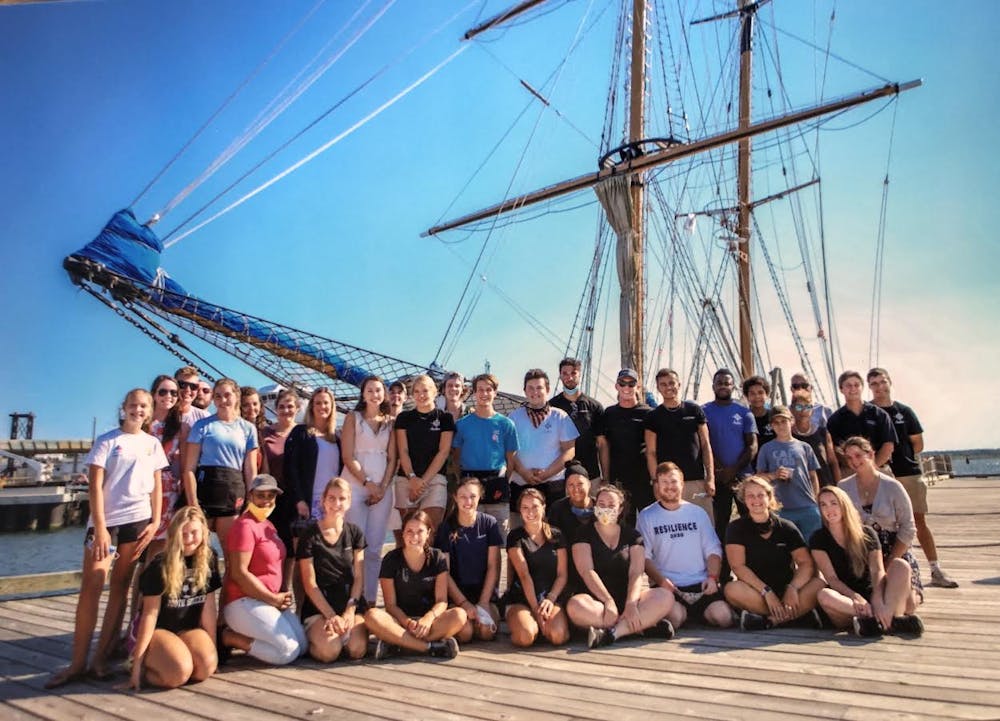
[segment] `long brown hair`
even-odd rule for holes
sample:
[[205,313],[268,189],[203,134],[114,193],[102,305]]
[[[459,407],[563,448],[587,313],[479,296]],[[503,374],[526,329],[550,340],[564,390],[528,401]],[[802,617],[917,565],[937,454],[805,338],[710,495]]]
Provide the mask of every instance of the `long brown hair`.
[[[178,408],[179,400],[169,410],[164,420],[161,443],[166,445],[177,436],[180,431],[182,423]],[[174,377],[166,374],[161,374],[156,377],[152,383],[150,390],[151,395],[155,395],[161,383],[168,380],[177,385],[178,391],[178,395],[174,397],[179,399],[179,385]]]
[[[844,547],[851,564],[851,568],[855,576],[862,576],[868,564],[868,553],[865,543],[865,537],[860,516],[849,496],[843,490],[836,486],[827,486],[820,490],[820,498],[824,493],[833,495],[841,509],[841,529],[845,539]],[[832,533],[832,530],[824,516],[822,520],[824,526]]]
[[518,511],[520,512],[525,499],[537,499],[541,504],[543,512],[541,523],[542,533],[547,543],[552,540],[552,529],[545,516],[546,505],[544,496],[537,488],[527,488],[522,492],[518,502]]

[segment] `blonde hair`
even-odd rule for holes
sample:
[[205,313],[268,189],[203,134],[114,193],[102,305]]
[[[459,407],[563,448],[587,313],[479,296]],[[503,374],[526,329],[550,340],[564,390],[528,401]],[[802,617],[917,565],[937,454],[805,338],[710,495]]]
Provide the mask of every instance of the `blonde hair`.
[[764,489],[769,498],[768,508],[772,511],[779,509],[781,505],[776,498],[773,484],[763,477],[754,475],[747,478],[740,482],[736,490],[737,496],[741,502],[745,502],[745,490],[747,485],[751,484],[755,484]]
[[[836,486],[827,486],[820,490],[819,496],[828,493],[835,497],[841,510],[841,527],[845,539],[844,547],[851,565],[851,569],[856,576],[862,576],[868,564],[868,553],[865,543],[865,536],[860,516],[849,496],[843,490]],[[827,520],[824,516],[822,520],[824,526],[832,533]]]
[[204,513],[198,506],[185,506],[174,513],[168,528],[166,544],[162,557],[162,574],[165,595],[175,599],[180,596],[187,571],[183,548],[182,527],[191,521],[202,525],[202,542],[194,552],[192,565],[193,579],[193,586],[192,590],[196,592],[207,588],[210,569],[211,548],[209,543],[210,533]]
[[325,500],[326,495],[334,488],[338,488],[347,493],[348,497],[352,497],[352,491],[350,483],[344,478],[338,476],[330,479],[325,486],[322,496]]
[[[333,391],[325,387],[321,387],[313,392],[308,403],[304,419],[305,423],[309,430],[310,435],[320,435],[330,442],[334,442],[336,434],[336,399]],[[329,419],[326,423],[326,428],[322,428],[317,425],[313,410],[314,400],[321,394],[325,394],[329,395],[331,403],[331,413]]]
[[125,407],[134,396],[145,396],[149,405],[149,413],[147,417],[141,425],[142,432],[149,432],[153,420],[153,416],[152,412],[154,403],[152,394],[144,388],[134,388],[127,393],[120,407],[119,414],[120,419],[119,423],[119,427],[123,427],[125,420]]

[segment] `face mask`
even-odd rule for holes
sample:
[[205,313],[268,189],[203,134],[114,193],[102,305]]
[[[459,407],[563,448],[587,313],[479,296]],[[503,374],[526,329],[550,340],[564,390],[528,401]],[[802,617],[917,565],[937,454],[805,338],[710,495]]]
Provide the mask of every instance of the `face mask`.
[[246,508],[254,518],[259,521],[262,521],[268,518],[274,510],[275,506],[263,507],[257,505],[253,503],[249,503]]
[[577,387],[572,389],[564,388],[564,394],[568,396],[575,396],[579,394],[580,389],[578,385]]
[[598,507],[594,507],[594,514],[597,521],[605,525],[609,525],[613,523],[617,520],[617,511],[613,508]]

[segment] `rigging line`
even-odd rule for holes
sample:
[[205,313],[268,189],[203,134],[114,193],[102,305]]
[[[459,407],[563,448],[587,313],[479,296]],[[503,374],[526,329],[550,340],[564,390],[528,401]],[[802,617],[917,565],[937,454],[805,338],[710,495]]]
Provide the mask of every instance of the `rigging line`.
[[802,43],[813,49],[821,52],[825,51],[827,55],[849,66],[873,77],[884,83],[891,84],[893,81],[874,72],[839,55],[817,45],[808,40],[776,26],[772,25],[765,20],[764,23],[772,26],[778,32]]
[[461,46],[449,56],[404,89],[364,117],[326,143],[320,146],[295,163],[199,224],[163,245],[165,249],[173,245],[237,207],[309,162],[376,117],[429,79],[467,49],[468,46]]
[[125,302],[124,305],[135,315],[140,318],[147,324],[161,333],[174,344],[182,348],[199,360],[206,366],[217,373],[219,377],[224,377],[226,374],[189,346],[176,333],[172,333],[148,316],[132,302]]
[[890,129],[890,135],[886,163],[886,170],[884,178],[876,247],[875,277],[873,283],[872,309],[869,346],[869,368],[878,365],[880,334],[881,304],[884,268],[885,246],[885,234],[887,222],[887,209],[890,179],[889,175],[893,147],[895,124],[898,112],[898,103],[894,108]]
[[[396,0],[387,0],[386,4],[363,26],[332,56],[294,89],[289,90],[305,71],[300,71],[265,107],[242,133],[229,144],[198,176],[167,203],[167,205],[153,217],[161,218],[171,211],[218,171],[228,163],[314,84],[346,53],[363,37],[388,10]],[[371,0],[366,0],[365,4],[360,7],[319,53],[310,60],[306,67],[314,63],[319,54],[325,51],[356,18]],[[173,229],[173,233],[202,212],[214,199],[189,217],[179,226]],[[244,174],[234,185],[248,175]]]
[[297,33],[310,17],[324,4],[326,0],[319,0],[313,6],[279,42],[264,59],[254,68],[193,135],[175,154],[147,185],[140,192],[133,200],[128,207],[134,207],[213,122],[235,99],[257,75],[261,72],[280,51],[287,42]]

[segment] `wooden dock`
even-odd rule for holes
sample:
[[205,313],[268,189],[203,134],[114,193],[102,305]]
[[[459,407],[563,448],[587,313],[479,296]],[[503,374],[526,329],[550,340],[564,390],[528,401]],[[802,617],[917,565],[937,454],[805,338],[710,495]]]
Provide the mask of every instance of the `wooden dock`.
[[207,682],[171,691],[145,690],[138,694],[116,690],[113,682],[81,682],[50,693],[41,688],[50,671],[67,663],[76,596],[0,602],[0,719],[211,719],[218,721],[257,719],[491,719],[496,721],[586,719],[643,720],[670,716],[709,719],[831,718],[842,719],[1000,719],[1000,482],[994,479],[950,479],[930,489],[930,521],[944,566],[962,585],[958,590],[928,588],[921,612],[927,628],[922,639],[858,639],[843,633],[794,629],[754,633],[685,626],[674,641],[628,641],[592,652],[579,645],[516,652],[505,638],[490,644],[468,644],[456,660],[440,661],[414,657],[385,661],[339,662],[325,667],[306,659],[286,668],[266,668],[248,659],[235,659]]

